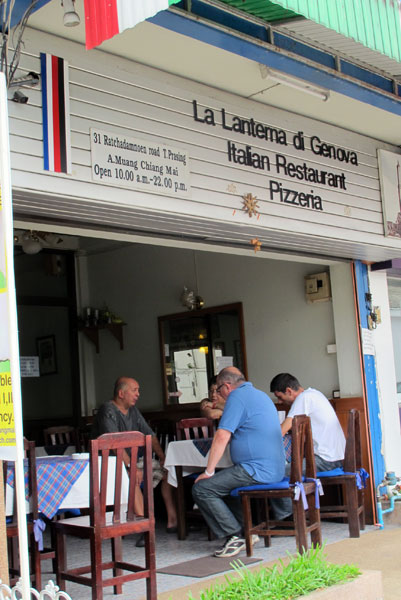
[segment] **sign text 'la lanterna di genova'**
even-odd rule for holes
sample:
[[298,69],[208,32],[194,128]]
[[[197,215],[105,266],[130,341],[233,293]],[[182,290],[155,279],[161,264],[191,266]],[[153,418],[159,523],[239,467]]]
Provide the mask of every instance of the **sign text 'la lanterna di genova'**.
[[[242,146],[235,142],[227,140],[227,155],[229,162],[269,172],[274,172],[280,178],[284,177],[308,184],[318,184],[339,190],[347,190],[345,173],[336,173],[326,169],[311,167],[304,161],[298,163],[291,161],[282,153],[275,152],[274,165],[269,155],[255,151],[249,143]],[[299,131],[290,138],[285,131],[256,121],[252,118],[246,119],[233,115],[229,115],[223,107],[220,111],[198,105],[197,101],[193,100],[193,120],[211,127],[219,126],[227,132],[233,132],[280,145],[285,147],[292,143],[295,150],[301,152],[306,150],[305,135],[303,131]],[[323,211],[323,199],[311,189],[309,194],[296,189],[284,187],[282,183],[275,179],[270,179],[268,185],[269,199],[302,207]],[[356,152],[352,151],[326,143],[317,136],[310,136],[310,150],[315,155],[332,159],[347,164],[358,165],[358,160]]]

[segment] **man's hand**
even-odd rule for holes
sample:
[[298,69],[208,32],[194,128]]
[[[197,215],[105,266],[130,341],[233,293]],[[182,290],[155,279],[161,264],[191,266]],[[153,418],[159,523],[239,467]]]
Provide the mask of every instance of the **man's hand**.
[[212,475],[213,476],[209,476],[204,472],[200,474],[195,481],[195,483],[196,483],[201,480],[204,479],[209,479],[214,476]]

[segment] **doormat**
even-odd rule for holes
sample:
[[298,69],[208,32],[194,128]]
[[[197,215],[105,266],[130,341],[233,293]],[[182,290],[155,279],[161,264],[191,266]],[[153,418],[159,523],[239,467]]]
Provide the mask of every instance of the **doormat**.
[[219,558],[208,555],[197,559],[172,565],[162,568],[157,569],[158,574],[159,573],[200,578],[211,576],[223,572],[233,570],[232,563],[240,560],[244,565],[252,564],[262,560],[261,558],[247,557],[239,557],[237,556],[225,558]]

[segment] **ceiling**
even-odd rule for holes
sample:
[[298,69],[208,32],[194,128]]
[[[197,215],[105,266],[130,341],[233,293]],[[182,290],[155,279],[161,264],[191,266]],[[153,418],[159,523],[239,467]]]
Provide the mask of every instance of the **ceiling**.
[[[148,22],[144,22],[103,43],[99,49],[91,50],[101,61],[101,53],[105,52],[120,56],[217,88],[269,105],[275,106],[310,117],[396,145],[401,143],[399,117],[395,115],[362,102],[332,91],[329,100],[325,102],[299,91],[263,78],[258,63],[240,56]],[[81,18],[81,24],[77,27],[65,28],[62,22],[63,12],[59,0],[52,0],[29,18],[29,26],[41,31],[45,31],[66,38],[84,45],[85,40],[83,0],[76,0],[76,8]],[[305,25],[311,26],[311,21],[300,21],[280,27],[292,28],[305,36]],[[401,65],[381,55],[379,59],[394,70],[396,65],[401,75]],[[343,49],[347,39],[339,35],[333,42]],[[323,33],[317,25],[311,29],[314,36],[324,38]],[[365,53],[361,51],[362,58],[366,57],[368,52],[376,57],[377,53],[365,48]],[[353,53],[352,43],[348,53]]]

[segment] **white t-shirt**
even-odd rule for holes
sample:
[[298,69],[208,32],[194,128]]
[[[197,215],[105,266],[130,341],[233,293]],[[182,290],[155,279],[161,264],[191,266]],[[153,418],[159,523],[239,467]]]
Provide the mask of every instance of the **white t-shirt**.
[[315,454],[328,461],[344,460],[345,442],[345,437],[338,419],[333,408],[327,398],[320,392],[311,388],[309,388],[298,395],[291,407],[287,416],[292,417],[304,414],[310,417],[314,449]]

